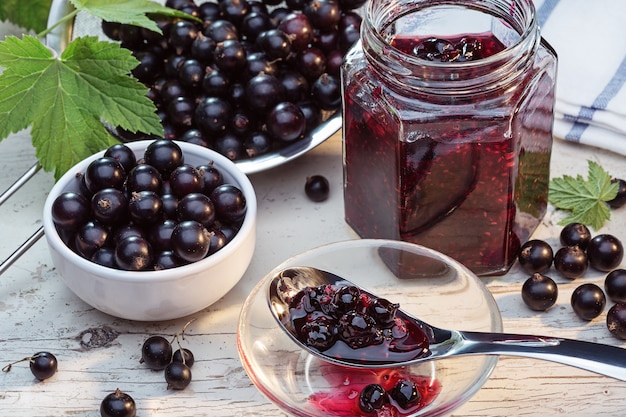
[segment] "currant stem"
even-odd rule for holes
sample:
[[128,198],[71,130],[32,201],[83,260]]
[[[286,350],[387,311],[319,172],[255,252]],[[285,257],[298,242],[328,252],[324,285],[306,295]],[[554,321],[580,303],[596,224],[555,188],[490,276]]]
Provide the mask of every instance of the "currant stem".
[[184,333],[189,326],[197,319],[193,318],[187,322],[180,331],[175,334],[171,342],[169,343],[174,344],[172,343],[176,342],[178,346],[181,353],[182,361],[183,364],[186,364],[185,356],[184,351],[182,347],[180,342],[180,338],[184,339]]
[[19,363],[28,361],[31,362],[32,360],[37,358],[41,356],[41,354],[25,357],[21,359],[8,364],[2,368],[2,372],[10,372],[12,368],[12,366]]

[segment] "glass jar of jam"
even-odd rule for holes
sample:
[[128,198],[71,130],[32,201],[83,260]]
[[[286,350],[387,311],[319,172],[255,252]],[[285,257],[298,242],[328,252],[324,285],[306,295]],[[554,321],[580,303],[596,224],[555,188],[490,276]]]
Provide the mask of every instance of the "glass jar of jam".
[[520,245],[529,238],[545,214],[547,203],[557,57],[553,49],[541,38],[532,0],[369,0],[362,23],[361,41],[346,56],[342,70],[344,186],[345,220],[361,237],[394,239],[417,243],[442,252],[459,261],[478,275],[496,275],[506,273],[514,261]]

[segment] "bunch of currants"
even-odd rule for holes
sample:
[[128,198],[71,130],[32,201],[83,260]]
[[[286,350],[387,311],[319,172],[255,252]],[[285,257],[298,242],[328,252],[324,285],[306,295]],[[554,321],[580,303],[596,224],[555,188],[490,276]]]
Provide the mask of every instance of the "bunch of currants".
[[[130,50],[140,62],[132,74],[149,88],[149,98],[155,103],[165,131],[165,137],[194,143],[209,147],[234,160],[256,157],[277,150],[302,139],[342,104],[339,74],[344,55],[359,38],[361,18],[354,10],[363,5],[365,0],[225,0],[197,4],[191,0],[167,0],[166,5],[194,16],[199,20],[159,18],[156,22],[163,34],[148,31],[131,25],[103,22],[102,27],[105,34]],[[142,137],[142,133],[119,132],[128,140]]]

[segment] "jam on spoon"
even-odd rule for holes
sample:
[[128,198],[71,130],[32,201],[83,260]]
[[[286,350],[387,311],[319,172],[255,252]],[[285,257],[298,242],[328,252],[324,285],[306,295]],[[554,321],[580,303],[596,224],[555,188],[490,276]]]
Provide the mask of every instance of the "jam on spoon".
[[399,305],[374,296],[353,285],[343,285],[323,284],[303,288],[289,301],[289,316],[296,336],[302,343],[327,355],[351,362],[377,362],[381,357],[386,361],[401,361],[413,359],[428,354],[428,338],[417,323],[406,321],[396,315]]
[[[438,328],[416,318],[399,309],[396,304],[387,304],[387,312],[393,315],[393,323],[387,327],[376,322],[376,319],[366,319],[360,306],[368,306],[379,298],[349,281],[329,272],[310,267],[292,267],[277,273],[270,282],[268,296],[270,310],[282,328],[297,344],[308,352],[328,362],[350,367],[375,368],[412,365],[423,361],[471,354],[511,355],[551,361],[583,369],[620,380],[626,381],[626,350],[615,346],[564,338],[515,334],[463,331]],[[335,294],[353,293],[354,289],[338,291],[336,289],[354,287],[358,290],[359,298],[356,302],[357,309],[345,319],[343,313],[336,334],[329,330],[328,337],[306,331],[307,323],[319,318],[321,324],[332,326],[331,317],[326,324],[324,320],[335,307]],[[315,300],[323,300],[322,304],[317,301],[318,308],[309,316],[307,302],[316,306]],[[361,323],[356,332],[346,327],[344,323]],[[354,319],[358,313],[362,315],[359,320]],[[311,292],[315,292],[315,297],[311,297]]]

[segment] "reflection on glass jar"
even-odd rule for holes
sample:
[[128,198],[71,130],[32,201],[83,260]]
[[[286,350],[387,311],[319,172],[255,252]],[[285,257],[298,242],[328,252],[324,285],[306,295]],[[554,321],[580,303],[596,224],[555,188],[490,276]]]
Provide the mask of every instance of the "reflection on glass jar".
[[526,241],[538,225],[546,211],[552,138],[554,95],[557,59],[554,51],[540,36],[532,0],[437,1],[431,0],[370,0],[363,20],[361,42],[347,54],[342,73],[344,101],[343,120],[345,217],[349,225],[362,237],[396,239],[422,244],[455,258],[479,275],[502,274],[509,269],[522,242]]

